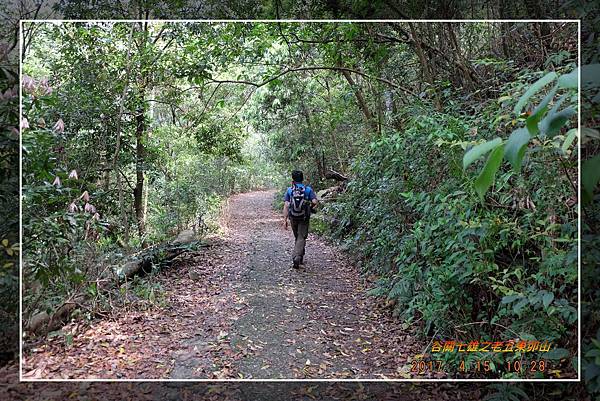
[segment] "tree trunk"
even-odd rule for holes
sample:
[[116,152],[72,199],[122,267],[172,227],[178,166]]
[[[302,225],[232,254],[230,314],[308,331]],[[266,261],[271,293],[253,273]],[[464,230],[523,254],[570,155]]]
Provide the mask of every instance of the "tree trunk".
[[[330,136],[331,142],[335,151],[339,169],[344,169],[344,163],[342,158],[340,154],[340,147],[337,140],[335,133],[337,127],[335,126],[332,118],[329,118],[330,126]],[[327,79],[325,81],[327,92],[327,96],[330,115],[332,116],[334,115],[334,111],[330,89],[329,83]]]
[[[424,80],[434,88],[433,83],[432,73],[430,64],[426,58],[421,45],[421,41],[417,33],[413,23],[409,22],[409,25],[411,33],[411,38],[415,46],[415,50],[419,59]],[[441,112],[441,103],[440,103],[438,91],[435,91],[434,98],[434,103],[437,110]]]
[[[315,142],[315,136],[316,132],[313,128],[312,122],[310,118],[310,114],[307,108],[305,103],[302,103],[302,113],[305,118],[310,138],[311,146],[313,150],[314,154],[314,159],[317,167],[317,171],[320,179],[324,176],[324,160],[318,152],[317,145]],[[320,149],[322,154],[322,141],[321,143]]]
[[456,31],[454,23],[444,23],[447,33],[450,45],[450,52],[455,60],[455,65],[459,68],[454,71],[456,75],[461,77],[461,82],[464,88],[468,90],[474,90],[473,80],[474,82],[472,69],[467,66],[468,61],[463,56],[462,50],[458,35]]
[[[510,29],[513,23],[505,22],[501,22],[499,23],[501,35],[501,43],[503,55],[507,58],[511,58],[511,53],[509,43],[510,42],[509,37]],[[501,0],[499,3],[499,9],[500,19],[506,19],[507,13],[506,5]]]
[[377,132],[377,124],[373,117],[373,115],[368,107],[362,91],[356,83],[352,77],[350,72],[345,70],[341,70],[341,72],[351,87],[354,92],[358,105],[362,112],[368,125],[369,125],[374,132]]
[[415,50],[419,59],[421,66],[421,70],[423,77],[427,83],[432,84],[433,82],[430,66],[424,54],[419,37],[417,33],[413,23],[409,22],[408,24],[410,28],[411,34],[411,39],[415,46]]
[[[145,220],[143,202],[145,150],[144,142],[146,130],[145,111],[145,105],[138,109],[136,117],[136,185],[134,191],[134,206],[137,222],[138,232],[142,247],[146,248],[145,231]],[[143,96],[142,94],[142,104],[144,104]]]
[[120,100],[119,111],[116,122],[116,134],[117,134],[115,150],[112,161],[112,169],[116,175],[116,179],[120,212],[121,214],[121,223],[123,224],[124,232],[124,241],[126,249],[129,245],[129,226],[123,191],[121,172],[118,165],[119,157],[121,149],[121,119],[124,112],[125,102],[129,85],[129,79],[132,61],[131,52],[133,40],[134,25],[132,25],[129,34],[127,56],[128,60],[126,69],[125,82]]
[[148,201],[149,199],[149,183],[145,183],[147,184],[144,187],[143,206],[143,221],[146,222],[147,220]]
[[123,225],[124,243],[126,248],[130,247],[129,246],[129,236],[130,238],[129,229],[129,223],[127,213],[127,208],[125,207],[125,203],[123,191],[123,187],[121,173],[119,170],[115,170],[116,174],[116,179],[118,195],[119,207],[120,205],[121,224]]

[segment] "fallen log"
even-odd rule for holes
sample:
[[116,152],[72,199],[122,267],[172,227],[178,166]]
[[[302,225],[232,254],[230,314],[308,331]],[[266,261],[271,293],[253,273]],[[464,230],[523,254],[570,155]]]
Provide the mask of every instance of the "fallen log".
[[119,278],[120,283],[138,274],[146,274],[151,272],[154,265],[169,265],[171,261],[183,253],[192,250],[198,246],[203,246],[196,239],[195,233],[191,229],[182,231],[174,240],[167,244],[160,244],[145,249],[133,255],[130,260],[121,267],[117,268],[115,272]]
[[142,275],[150,273],[154,266],[168,266],[179,256],[186,252],[195,251],[195,248],[209,246],[198,242],[190,242],[183,244],[178,242],[166,247],[161,247],[154,248],[149,252],[138,254],[136,258],[117,268],[115,272],[119,279],[119,283],[132,278],[136,275]]
[[119,282],[126,280],[141,272],[145,274],[151,272],[152,268],[152,259],[145,257],[145,258],[132,260],[126,263],[122,266],[117,269],[116,273],[119,278]]
[[343,192],[343,185],[337,185],[339,186],[335,186],[321,190],[317,192],[317,197],[319,201],[325,202],[335,200],[335,199],[339,193]]
[[75,309],[78,304],[84,300],[84,294],[79,294],[66,301],[51,314],[49,314],[45,311],[39,313],[30,318],[26,325],[25,330],[36,335],[44,335],[50,332],[61,328],[68,319],[70,315]]
[[[116,284],[117,286],[137,275],[141,275],[150,273],[155,265],[163,266],[168,265],[176,258],[185,252],[194,251],[198,247],[204,247],[209,245],[196,242],[186,234],[182,236],[178,236],[176,240],[166,246],[162,245],[155,246],[148,248],[133,255],[134,259],[128,261],[121,266],[115,269],[118,280]],[[75,309],[86,301],[86,296],[83,294],[78,294],[73,296],[66,301],[53,312],[49,313],[45,311],[37,313],[30,318],[25,325],[24,329],[29,333],[36,335],[44,335],[52,331],[60,329],[68,320]],[[106,290],[108,286],[102,289]]]
[[333,179],[337,181],[347,181],[349,178],[346,176],[336,171],[329,169],[331,170],[326,171],[325,174],[325,178],[328,179]]

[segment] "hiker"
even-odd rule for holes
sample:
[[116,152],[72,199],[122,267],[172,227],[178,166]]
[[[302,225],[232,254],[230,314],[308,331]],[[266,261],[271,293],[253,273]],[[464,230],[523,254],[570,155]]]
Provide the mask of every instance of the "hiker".
[[285,229],[288,230],[288,219],[291,224],[293,233],[295,238],[295,244],[292,259],[294,268],[298,269],[303,262],[305,251],[305,245],[308,233],[310,215],[318,203],[316,194],[312,188],[303,184],[303,172],[298,170],[292,171],[292,186],[287,188],[284,198],[284,207],[283,212]]

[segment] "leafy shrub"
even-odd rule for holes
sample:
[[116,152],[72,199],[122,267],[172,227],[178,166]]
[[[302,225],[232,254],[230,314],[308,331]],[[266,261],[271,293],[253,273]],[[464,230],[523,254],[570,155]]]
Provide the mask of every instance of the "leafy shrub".
[[[356,159],[352,167],[353,178],[344,194],[326,210],[337,223],[330,228],[330,234],[363,260],[363,269],[380,277],[372,293],[395,301],[395,311],[406,323],[420,327],[422,333],[447,338],[461,337],[494,339],[523,338],[547,339],[575,351],[577,344],[570,339],[577,327],[577,225],[575,194],[566,174],[556,174],[573,163],[573,154],[561,152],[561,141],[537,141],[531,155],[523,164],[520,176],[500,165],[493,187],[484,200],[473,186],[469,172],[463,172],[461,160],[466,147],[473,138],[466,119],[455,118],[452,110],[447,114],[421,110],[407,119],[404,132],[390,132],[373,141],[363,155]],[[488,113],[502,115],[508,105],[497,103]],[[495,130],[481,130],[484,135],[497,135]],[[483,121],[472,119],[472,123],[483,125]]]

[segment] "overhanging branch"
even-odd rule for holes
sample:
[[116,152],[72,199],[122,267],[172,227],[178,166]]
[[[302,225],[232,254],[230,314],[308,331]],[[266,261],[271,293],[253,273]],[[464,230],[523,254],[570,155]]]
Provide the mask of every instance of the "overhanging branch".
[[245,80],[225,80],[211,79],[209,83],[225,84],[225,83],[250,85],[259,88],[268,84],[289,73],[304,71],[325,70],[342,72],[353,73],[364,77],[368,79],[379,81],[389,86],[403,91],[416,97],[418,96],[409,89],[392,82],[387,79],[370,75],[359,70],[343,67],[313,66],[307,66],[305,67],[296,67],[287,69],[261,82],[256,82]]

